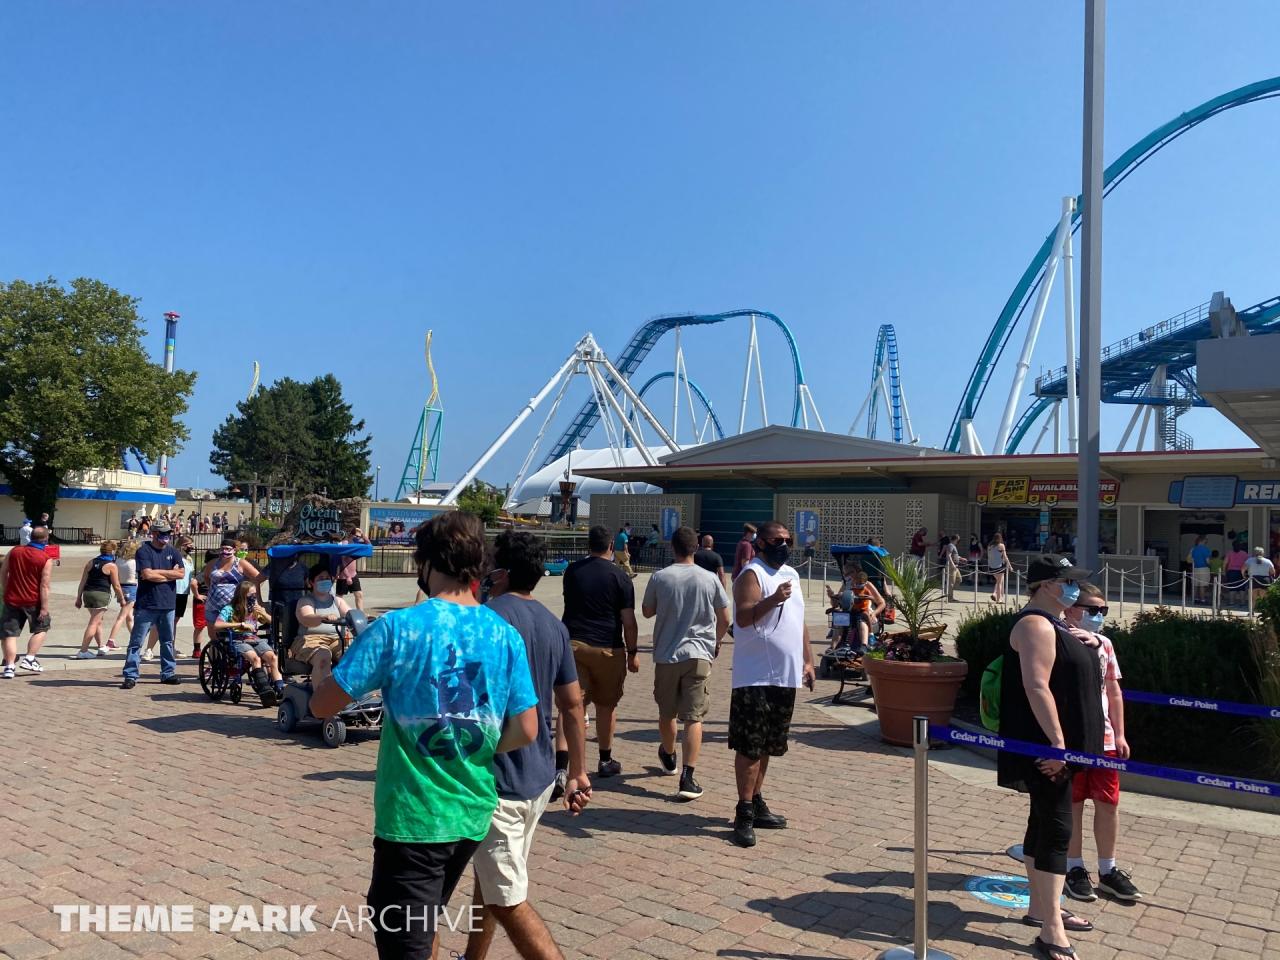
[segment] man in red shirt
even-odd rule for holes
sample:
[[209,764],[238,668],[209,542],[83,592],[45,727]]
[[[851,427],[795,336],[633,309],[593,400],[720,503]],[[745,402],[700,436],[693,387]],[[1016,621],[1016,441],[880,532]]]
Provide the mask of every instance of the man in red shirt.
[[743,535],[736,547],[734,565],[732,573],[732,579],[736,579],[744,567],[751,563],[755,556],[754,541],[756,537],[756,527],[750,523],[745,523]]
[[16,665],[27,672],[40,673],[43,668],[36,656],[50,627],[49,599],[52,565],[45,551],[49,535],[48,528],[41,526],[33,529],[30,545],[14,547],[0,564],[0,593],[3,597],[3,606],[0,612],[0,635],[3,647],[3,663],[0,667],[0,679],[14,679],[18,637],[24,625],[29,625],[30,635],[26,653]]

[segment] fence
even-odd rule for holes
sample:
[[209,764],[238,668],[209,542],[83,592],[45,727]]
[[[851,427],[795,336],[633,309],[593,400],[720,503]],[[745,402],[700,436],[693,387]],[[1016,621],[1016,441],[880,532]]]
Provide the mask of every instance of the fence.
[[[69,545],[97,543],[100,539],[92,528],[80,527],[66,527],[54,526],[50,532],[50,542]],[[1,526],[0,531],[0,543],[10,545],[19,543],[21,526]]]

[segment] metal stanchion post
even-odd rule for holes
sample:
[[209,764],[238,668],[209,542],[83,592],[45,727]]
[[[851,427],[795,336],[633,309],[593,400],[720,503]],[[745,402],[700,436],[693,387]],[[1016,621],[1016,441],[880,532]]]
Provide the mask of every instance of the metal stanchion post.
[[1124,612],[1125,586],[1125,571],[1118,571],[1119,577],[1119,618],[1123,622]]
[[1249,577],[1246,582],[1246,589],[1248,593],[1248,615],[1251,620],[1254,616],[1254,584],[1251,577]]
[[879,955],[879,960],[953,960],[948,954],[928,946],[928,752],[929,748],[928,717],[915,716],[913,722],[914,771],[914,947],[899,946],[886,950]]
[[978,605],[979,577],[979,571],[978,564],[975,561],[973,575],[973,606],[976,613]]
[[1187,574],[1185,570],[1181,572],[1181,589],[1182,597],[1181,604],[1183,612],[1185,612],[1187,604]]
[[1140,563],[1140,596],[1139,600],[1140,604],[1140,613],[1144,611],[1145,607],[1145,566]]
[[1110,568],[1108,564],[1103,570],[1104,576],[1104,600],[1109,600],[1110,596],[1109,583]]
[[1163,581],[1163,567],[1161,563],[1157,563],[1157,578],[1159,598],[1157,606],[1163,606],[1163,592],[1164,588]]

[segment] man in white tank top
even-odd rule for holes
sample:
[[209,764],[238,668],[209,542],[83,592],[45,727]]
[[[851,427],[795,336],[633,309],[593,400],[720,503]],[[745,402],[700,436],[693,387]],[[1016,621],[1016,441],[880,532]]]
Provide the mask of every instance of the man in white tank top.
[[735,753],[735,772],[739,796],[732,839],[741,847],[755,846],[755,828],[785,829],[786,819],[771,812],[763,799],[762,788],[770,757],[785,754],[797,688],[803,684],[813,690],[814,669],[801,589],[796,589],[797,571],[787,564],[793,539],[785,526],[773,520],[759,526],[755,543],[756,557],[741,572],[734,582],[734,651],[728,745]]

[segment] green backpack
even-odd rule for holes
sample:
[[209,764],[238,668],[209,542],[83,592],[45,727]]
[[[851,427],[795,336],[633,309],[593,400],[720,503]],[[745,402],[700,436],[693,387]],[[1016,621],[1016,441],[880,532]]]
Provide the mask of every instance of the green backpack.
[[1000,720],[1001,689],[1004,661],[1003,654],[993,660],[984,670],[980,684],[980,715],[983,726],[993,732],[999,732]]

